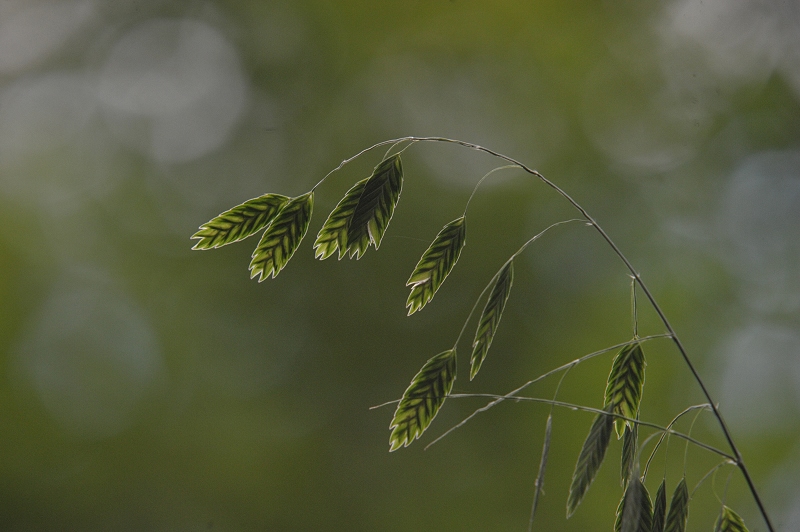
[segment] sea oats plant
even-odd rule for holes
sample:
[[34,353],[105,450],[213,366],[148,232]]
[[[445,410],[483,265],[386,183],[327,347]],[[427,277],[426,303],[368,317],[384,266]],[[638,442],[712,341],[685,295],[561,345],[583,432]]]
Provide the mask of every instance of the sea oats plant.
[[[532,529],[545,475],[552,428],[552,409],[557,406],[596,414],[576,462],[567,499],[567,519],[577,510],[604,460],[613,435],[622,440],[620,475],[624,490],[612,529],[624,532],[682,532],[686,530],[691,496],[685,476],[678,482],[668,503],[666,477],[662,480],[652,500],[645,485],[648,468],[665,438],[676,437],[719,456],[721,461],[699,484],[726,464],[738,468],[769,531],[774,530],[752,478],[722,416],[674,329],[635,268],[595,219],[567,193],[533,169],[505,155],[468,142],[438,137],[406,137],[377,143],[346,160],[320,180],[310,191],[294,198],[270,193],[247,201],[204,223],[192,237],[198,240],[193,249],[214,249],[246,238],[264,230],[250,262],[251,278],[258,277],[259,282],[279,274],[295,253],[307,231],[312,214],[314,191],[331,175],[355,159],[379,147],[391,146],[370,176],[355,183],[327,217],[313,245],[316,258],[323,260],[335,255],[359,259],[371,245],[378,250],[401,196],[404,175],[401,153],[419,142],[450,143],[473,149],[508,163],[485,175],[474,188],[496,170],[515,166],[552,188],[579,213],[579,218],[558,221],[528,240],[501,266],[478,298],[452,347],[430,358],[416,374],[398,402],[390,424],[389,451],[394,451],[411,444],[428,429],[448,397],[476,396],[451,393],[457,373],[457,347],[481,301],[486,297],[472,344],[469,377],[474,380],[488,356],[514,282],[514,261],[525,249],[553,227],[575,221],[593,228],[621,261],[631,278],[634,326],[631,340],[583,356],[531,380],[503,395],[480,394],[492,400],[428,445],[436,442],[477,415],[508,399],[540,402],[550,405],[529,524]],[[670,338],[708,403],[692,406],[677,415],[666,427],[639,419],[639,409],[645,381],[645,343],[656,338]],[[410,291],[406,304],[408,315],[424,310],[457,264],[466,242],[467,212],[474,190],[461,216],[446,224],[422,255],[407,282]],[[570,369],[583,362],[616,351],[607,380],[602,408],[567,403],[558,400],[520,395],[528,386],[560,372],[562,380]],[[674,424],[687,412],[710,410],[730,450],[721,450],[673,429]],[[663,324],[664,333],[640,338],[636,326],[636,290],[641,291]],[[747,531],[742,518],[723,503],[716,523],[709,523],[707,528],[722,532]],[[642,470],[639,457],[647,444],[658,437]],[[640,442],[639,429],[650,430],[650,435]]]

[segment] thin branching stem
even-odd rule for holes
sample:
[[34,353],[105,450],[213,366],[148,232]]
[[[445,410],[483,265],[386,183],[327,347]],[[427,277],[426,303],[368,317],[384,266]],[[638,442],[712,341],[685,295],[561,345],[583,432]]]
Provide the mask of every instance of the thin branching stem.
[[[388,148],[383,157],[383,159],[384,159],[388,158],[389,154],[394,150],[397,145],[402,143],[404,141],[400,141],[400,142],[394,144]],[[400,153],[412,145],[410,144],[404,148]]]
[[[587,360],[621,348],[630,345],[658,338],[667,338],[670,336],[663,334],[641,338],[612,346],[583,356],[568,363],[547,372],[533,379],[528,381],[519,387],[504,395],[498,397],[484,406],[476,410],[456,425],[451,428],[428,445],[428,447],[464,425],[477,415],[490,409],[508,399],[515,400],[518,394],[529,386],[546,378],[562,371],[569,370],[573,367]],[[378,408],[378,407],[399,402],[397,400],[372,408]]]
[[466,203],[464,211],[463,216],[466,216],[467,211],[470,204],[478,189],[484,181],[494,173],[501,170],[513,168],[519,168],[519,166],[514,164],[510,164],[495,168],[486,173],[477,183],[474,188]]
[[496,280],[507,264],[513,260],[526,249],[526,247],[539,238],[551,229],[557,226],[576,221],[583,221],[576,219],[558,221],[552,224],[524,243],[501,267],[490,280],[480,294],[472,308],[454,344],[453,349],[455,350],[463,335],[467,326],[484,295],[494,284]]
[[[668,434],[664,431],[661,435],[658,441],[654,447],[646,463],[642,477],[643,479],[646,478],[649,467],[654,457],[660,446]],[[702,404],[700,405],[695,405],[688,407],[683,411],[673,418],[666,428],[671,428],[682,416],[692,411],[699,409],[710,409],[710,404]],[[642,447],[644,447],[652,436],[642,443]]]
[[[726,465],[735,465],[734,463],[728,460],[726,460],[721,462],[716,465],[703,476],[693,489],[690,494],[690,498],[694,498],[694,495],[704,482],[712,475],[716,476],[717,471],[721,468]],[[716,492],[713,486],[713,480],[712,482],[712,490],[716,497]]]
[[[654,423],[643,421],[633,418],[628,417],[601,409],[545,398],[522,396],[516,396],[512,399],[516,401],[525,401],[548,404],[561,407],[598,414],[610,415],[616,418],[678,437],[694,444],[699,447],[718,455],[732,462],[735,460],[732,455],[694,438],[690,436]],[[504,396],[495,394],[476,393],[472,394],[451,394],[447,397],[454,398],[470,398],[475,397],[498,398],[507,398]],[[438,441],[438,439],[429,444],[426,449]]]
[[632,320],[633,336],[634,338],[638,337],[638,317],[637,310],[636,287],[636,279],[631,276],[631,312]]
[[548,231],[553,228],[560,225],[573,222],[580,222],[583,220],[577,219],[570,219],[553,223],[542,231],[536,235],[532,237],[521,246],[506,262],[506,264],[514,259],[518,256],[532,243],[537,240]]
[[454,144],[488,154],[518,166],[524,171],[535,177],[543,183],[554,190],[575,208],[606,242],[632,275],[661,321],[707,401],[733,454],[732,460],[741,472],[749,489],[770,532],[774,532],[774,528],[737,445],[734,441],[729,428],[713,398],[690,358],[686,349],[663,311],[641,276],[627,257],[588,211],[562,189],[537,171],[506,155],[476,144],[444,137],[425,137],[410,136],[381,142],[363,150],[356,155],[343,161],[332,173],[359,156],[377,147],[404,141],[413,143],[422,142],[436,142]]
[[368,152],[379,147],[391,144],[392,146],[387,152],[387,156],[396,145],[403,142],[412,141],[417,142],[411,137],[403,137],[405,138],[394,139],[381,142],[373,145],[342,161],[337,167],[330,171],[312,187],[311,192],[315,191],[322,184],[333,174],[344,167],[346,165]]
[[[688,460],[689,445],[687,443],[684,450],[684,478],[686,475]],[[699,410],[695,415],[690,425],[688,433],[691,435],[693,429],[696,422],[703,410]]]
[[483,297],[487,290],[491,287],[495,280],[498,274],[495,274],[485,288],[481,292],[476,300],[465,321],[456,340],[452,349],[456,349],[458,344],[464,333],[471,319]]

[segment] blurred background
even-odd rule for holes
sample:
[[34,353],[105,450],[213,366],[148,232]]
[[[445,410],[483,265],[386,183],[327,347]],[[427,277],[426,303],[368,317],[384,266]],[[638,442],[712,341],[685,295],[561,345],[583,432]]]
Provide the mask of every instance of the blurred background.
[[[317,190],[309,236],[279,278],[256,284],[246,270],[258,237],[214,251],[191,251],[190,237],[200,224],[238,203],[267,192],[301,195],[342,160],[381,140],[407,135],[442,135],[486,145],[538,169],[587,207],[633,262],[669,316],[729,422],[778,530],[800,530],[800,94],[800,3],[777,1],[676,0],[667,2],[471,0],[383,1],[5,0],[0,5],[0,526],[4,530],[404,530],[525,531],[528,522],[548,406],[510,402],[481,415],[425,452],[423,446],[487,401],[451,398],[419,443],[389,454],[388,429],[394,407],[368,408],[398,398],[425,360],[451,346],[483,286],[521,243],[550,224],[576,215],[553,191],[518,171],[503,170],[484,182],[470,206],[466,248],[457,267],[428,308],[405,317],[406,281],[423,250],[444,224],[460,215],[476,181],[502,161],[451,145],[416,145],[403,154],[406,182],[394,219],[379,252],[371,250],[359,261],[313,260],[312,239],[344,192],[378,163],[384,149],[373,151],[336,173]],[[469,383],[467,371],[474,321],[460,344],[459,393],[504,393],[561,364],[632,337],[628,273],[596,233],[575,223],[550,231],[517,261],[515,284],[498,334],[479,377]],[[545,490],[535,522],[537,530],[611,530],[619,497],[619,443],[614,441],[594,486],[572,520],[563,519],[570,477],[592,415],[556,409]],[[641,416],[664,425],[684,407],[705,401],[670,342],[656,339],[644,347],[649,363]],[[694,492],[689,530],[711,530],[723,498],[746,519],[751,531],[766,530],[738,473],[726,466]],[[613,353],[572,369],[558,393],[562,400],[600,407]],[[646,484],[653,495],[664,473],[671,493],[684,468],[684,444],[675,439],[655,460]],[[720,460],[693,447],[687,452],[690,490]],[[714,445],[725,447],[713,417],[703,413],[691,433]],[[639,299],[640,335],[663,333],[654,313]],[[530,395],[552,398],[557,377],[531,387]]]

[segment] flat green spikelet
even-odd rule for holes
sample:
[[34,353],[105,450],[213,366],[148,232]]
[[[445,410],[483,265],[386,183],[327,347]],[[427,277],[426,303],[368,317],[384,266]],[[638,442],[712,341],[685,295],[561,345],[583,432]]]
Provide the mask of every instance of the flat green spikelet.
[[203,250],[216,248],[245,239],[259,231],[268,225],[290,198],[279,194],[266,194],[247,201],[222,213],[208,222],[200,226],[199,230],[189,238],[200,240],[191,248],[195,250]]
[[666,505],[666,501],[665,480],[662,481],[656,493],[653,505],[654,505],[653,512],[653,523],[652,532],[664,532],[666,513],[667,510]]
[[403,179],[403,173],[400,155],[395,155],[385,160],[378,165],[365,185],[360,199],[354,210],[348,229],[347,238],[349,252],[351,257],[360,258],[371,243],[378,250],[386,229],[390,222],[402,189]]
[[446,398],[450,394],[456,375],[456,350],[452,349],[441,353],[428,360],[412,380],[398,405],[390,425],[391,432],[390,439],[390,452],[409,445],[426,430],[441,408]]
[[374,170],[370,177],[361,181],[349,190],[325,222],[315,244],[317,258],[326,258],[339,248],[340,257],[346,253],[352,258],[359,259],[370,245],[378,249],[392,217],[402,189],[403,173],[400,154],[384,159]]
[[723,506],[722,512],[715,525],[715,532],[749,532],[742,518],[734,511],[727,506]]
[[674,491],[667,515],[664,532],[685,532],[688,516],[689,494],[685,478],[682,478]]
[[646,488],[639,478],[637,472],[631,479],[617,509],[615,525],[614,528],[615,532],[652,532],[653,522],[652,506],[649,494]]
[[308,229],[313,207],[313,192],[309,192],[288,201],[268,226],[252,255],[252,259],[250,264],[251,278],[258,276],[259,283],[270,276],[274,278],[286,265],[298,247]]
[[422,309],[433,297],[453,268],[458,260],[465,243],[465,234],[466,228],[465,217],[463,216],[445,225],[419,260],[406,285],[412,288],[406,304],[408,308],[408,316]]
[[487,301],[480,319],[473,345],[473,350],[470,361],[471,366],[470,373],[470,381],[476,376],[488,352],[499,324],[512,287],[514,274],[513,261],[509,261],[503,267],[498,274]]
[[348,242],[347,237],[349,225],[365,187],[370,178],[365,178],[354,185],[332,211],[320,230],[314,243],[315,257],[321,260],[328,258],[338,250],[338,258],[340,259],[345,255],[348,248]]
[[626,425],[624,431],[621,462],[621,482],[623,486],[627,485],[632,473],[636,467],[636,462],[638,439],[638,424],[631,428]]
[[604,459],[610,440],[614,418],[610,414],[610,408],[607,408],[605,413],[596,416],[579,455],[573,475],[567,503],[567,518],[571,517],[579,505],[595,477]]
[[[640,343],[624,346],[614,360],[610,374],[608,378],[605,394],[605,406],[613,405],[613,412],[622,416],[633,419],[637,418],[645,376],[645,359]],[[618,438],[622,438],[625,425],[632,428],[633,422],[617,419],[615,425]]]

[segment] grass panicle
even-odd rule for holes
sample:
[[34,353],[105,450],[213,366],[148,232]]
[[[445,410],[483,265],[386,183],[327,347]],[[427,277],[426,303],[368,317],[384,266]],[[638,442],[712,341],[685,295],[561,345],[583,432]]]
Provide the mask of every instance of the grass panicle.
[[[557,192],[580,213],[585,224],[595,229],[631,274],[634,339],[616,355],[607,381],[603,411],[592,409],[597,414],[575,465],[567,503],[567,518],[573,514],[590,487],[606,454],[613,426],[618,438],[623,438],[621,476],[625,493],[618,509],[615,530],[627,532],[685,532],[690,498],[685,477],[678,483],[668,509],[664,479],[652,504],[638,469],[638,424],[660,428],[638,419],[646,364],[637,330],[636,291],[639,287],[665,328],[692,375],[708,402],[699,406],[710,408],[730,448],[730,454],[670,429],[680,416],[696,407],[690,407],[672,421],[659,440],[645,466],[644,474],[667,432],[724,457],[740,470],[769,531],[775,531],[751,476],[723,418],[677,334],[632,264],[593,217],[562,189],[531,168],[503,154],[472,143],[440,137],[404,137],[375,144],[344,161],[304,195],[293,198],[276,194],[265,194],[227,210],[201,226],[191,238],[197,240],[192,249],[212,249],[236,242],[264,230],[250,262],[251,278],[276,277],[292,257],[307,232],[313,208],[313,192],[327,177],[354,159],[379,146],[392,145],[371,175],[352,186],[327,218],[314,243],[315,257],[323,260],[335,254],[359,259],[371,245],[378,250],[402,191],[403,171],[399,153],[388,156],[398,144],[408,143],[407,147],[422,141],[456,144],[508,161]],[[428,360],[403,394],[391,422],[390,451],[409,445],[426,430],[451,392],[456,375],[456,346]],[[446,224],[425,252],[408,281],[411,291],[406,304],[409,316],[429,303],[457,263],[465,242],[465,216]],[[513,259],[541,235],[534,236],[504,265],[478,299],[458,337],[457,346],[486,290],[491,289],[478,325],[470,359],[470,381],[477,375],[492,343],[513,283]],[[740,516],[724,505],[714,528],[721,532],[739,532],[747,530]],[[542,488],[553,418],[549,416],[531,515],[531,527]],[[499,397],[453,428],[458,428],[477,413],[514,396],[532,381],[508,395]],[[589,409],[553,400],[550,404]],[[479,180],[479,186],[494,170]]]
[[454,348],[443,352],[429,359],[415,376],[399,402],[390,425],[391,432],[390,441],[390,452],[409,445],[426,430],[439,411],[450,392],[456,377],[456,352]]
[[614,419],[611,414],[611,409],[607,408],[605,413],[597,414],[582,448],[572,477],[567,504],[567,518],[571,517],[584,497],[602,463],[609,445]]
[[258,276],[260,282],[269,277],[276,277],[280,271],[284,268],[299,246],[308,229],[313,207],[313,192],[309,192],[303,195],[290,199],[277,214],[267,228],[253,254],[249,268],[251,272],[251,278]]
[[485,359],[499,325],[513,282],[514,272],[513,261],[508,261],[499,271],[481,316],[473,344],[473,349],[470,361],[470,380],[474,379],[480,369],[482,364]]
[[[633,419],[637,418],[645,376],[645,358],[639,342],[623,348],[615,358],[608,379],[605,394],[605,405],[613,407],[613,412],[622,416]],[[618,438],[622,438],[625,425],[633,429],[633,422],[617,419],[615,425]]]
[[191,249],[198,250],[204,250],[218,248],[228,244],[240,241],[258,232],[268,225],[290,199],[289,197],[278,194],[266,194],[247,201],[222,213],[199,227],[199,231],[192,235],[190,239],[199,239]]
[[445,225],[421,257],[406,284],[412,288],[406,304],[409,316],[422,308],[431,301],[437,291],[454,267],[459,258],[465,243],[466,224],[465,217],[462,216]]

